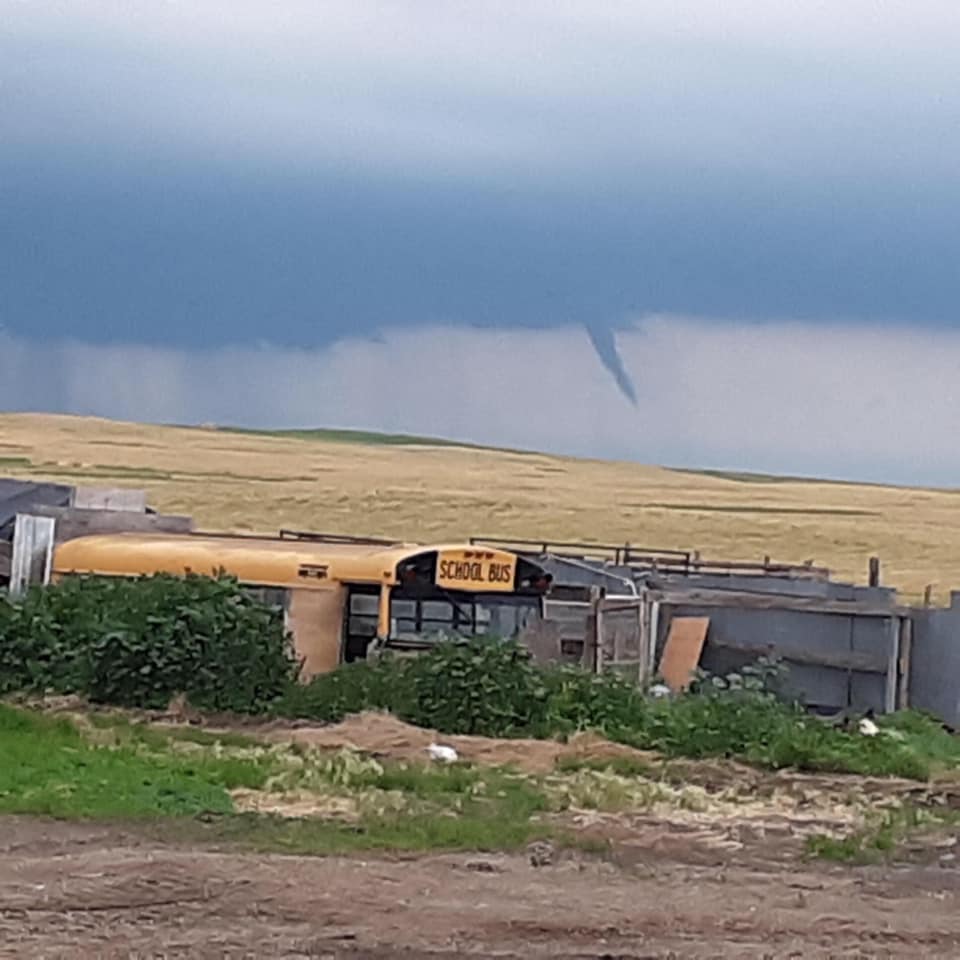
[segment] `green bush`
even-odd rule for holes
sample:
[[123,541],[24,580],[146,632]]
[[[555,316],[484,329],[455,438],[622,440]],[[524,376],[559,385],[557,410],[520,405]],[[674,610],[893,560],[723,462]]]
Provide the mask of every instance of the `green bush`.
[[157,708],[165,706],[173,695],[183,693],[198,708],[251,713],[262,712],[289,688],[297,670],[280,615],[253,599],[231,578],[155,576],[136,578],[71,578],[51,587],[33,589],[21,601],[0,603],[0,692],[18,691],[76,693],[95,701],[127,706]]
[[412,723],[450,733],[471,734],[500,737],[522,733],[542,723],[547,693],[541,672],[531,662],[528,652],[516,643],[487,640],[439,644],[425,655],[408,659],[400,689],[408,699],[400,705],[400,714]]
[[308,719],[326,723],[338,722],[347,716],[369,710],[389,710],[397,712],[401,703],[406,699],[401,690],[404,683],[403,661],[394,662],[390,657],[381,660],[359,661],[344,665],[332,672],[318,675],[307,684],[293,683],[273,709],[276,714],[292,718]]
[[566,735],[582,730],[591,729],[600,731],[612,739],[618,739],[648,728],[650,711],[653,705],[637,686],[616,673],[597,675],[573,666],[557,666],[542,671],[546,693],[541,732],[545,736]]
[[364,710],[388,710],[408,722],[447,733],[510,736],[542,725],[546,693],[541,672],[530,661],[527,651],[515,643],[478,639],[464,642],[441,643],[419,656],[399,658],[389,657],[353,663],[314,678],[311,682],[291,690],[277,706],[277,713],[331,723]]
[[673,757],[735,757],[767,768],[927,778],[933,767],[960,763],[959,743],[926,718],[908,717],[881,722],[892,732],[871,738],[830,726],[776,695],[782,671],[773,664],[762,663],[726,678],[702,676],[687,695],[655,700],[617,674],[597,676],[575,667],[542,668],[531,663],[526,651],[514,642],[478,639],[457,643],[443,643],[417,657],[355,663],[294,689],[278,706],[279,713],[331,723],[366,709],[388,710],[404,720],[448,734],[554,737],[589,729],[600,732],[612,740]]

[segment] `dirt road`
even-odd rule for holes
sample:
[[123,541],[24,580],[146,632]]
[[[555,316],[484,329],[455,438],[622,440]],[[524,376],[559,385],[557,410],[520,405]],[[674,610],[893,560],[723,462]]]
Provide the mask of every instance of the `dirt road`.
[[807,863],[781,850],[717,851],[675,835],[633,846],[631,856],[614,854],[611,861],[559,855],[548,865],[533,867],[528,856],[494,857],[451,855],[416,858],[326,859],[189,849],[113,828],[57,823],[21,818],[0,818],[0,956],[7,958],[388,958],[477,956],[539,958],[874,958],[960,957],[960,873],[948,855],[910,866],[856,868]]

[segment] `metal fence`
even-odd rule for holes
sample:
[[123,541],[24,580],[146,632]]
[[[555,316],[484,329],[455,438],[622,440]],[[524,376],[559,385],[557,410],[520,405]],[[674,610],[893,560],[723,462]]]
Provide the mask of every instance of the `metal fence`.
[[[563,655],[599,670],[616,669],[646,683],[656,676],[673,620],[700,616],[710,621],[699,665],[713,674],[727,674],[764,655],[775,657],[787,666],[789,690],[815,711],[872,710],[878,713],[928,702],[923,684],[910,674],[926,669],[925,659],[911,666],[911,649],[918,649],[913,611],[899,606],[893,590],[841,583],[822,576],[817,568],[803,566],[787,576],[782,565],[698,565],[685,569],[643,569],[622,563],[623,553],[600,561],[584,551],[578,556],[542,552],[543,544],[535,544],[531,554],[556,578],[546,615],[558,624]],[[960,631],[960,605],[955,617]],[[592,590],[593,606],[585,597]],[[960,644],[957,677],[960,681]]]

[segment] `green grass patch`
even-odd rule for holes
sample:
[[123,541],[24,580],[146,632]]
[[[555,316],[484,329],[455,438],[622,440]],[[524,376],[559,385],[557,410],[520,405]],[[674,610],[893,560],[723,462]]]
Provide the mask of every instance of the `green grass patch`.
[[96,728],[110,731],[121,741],[141,743],[155,749],[164,749],[177,742],[190,743],[207,747],[219,746],[237,748],[256,748],[262,744],[254,737],[234,731],[218,731],[187,725],[158,724],[134,720],[119,712],[92,712],[85,715],[87,721]]
[[887,486],[840,479],[831,479],[793,475],[780,475],[758,472],[715,469],[707,469],[670,467],[671,472],[697,476],[701,476],[741,483],[778,484],[790,483],[817,484],[823,484],[843,486]]
[[[151,822],[167,837],[199,835],[256,849],[312,853],[334,853],[369,850],[424,851],[435,849],[492,851],[514,849],[535,838],[552,835],[552,827],[536,818],[551,807],[547,795],[533,779],[502,769],[479,770],[465,765],[384,764],[348,751],[332,754],[244,744],[229,747],[214,733],[211,741],[109,715],[93,715],[87,735],[66,718],[0,705],[0,813],[44,815],[72,819]],[[281,794],[288,790],[315,792],[318,797],[354,797],[359,811],[357,822],[318,817],[295,819],[237,813],[229,791],[239,788]]]
[[227,791],[239,787],[262,788],[271,772],[271,765],[263,760],[214,755],[200,751],[194,755],[151,752],[135,739],[114,747],[91,743],[70,721],[0,705],[0,812],[41,814],[59,817],[106,819],[131,819],[233,812],[233,804]]
[[254,429],[230,427],[218,427],[218,431],[226,433],[308,440],[316,441],[373,445],[400,446],[425,445],[471,449],[493,449],[474,444],[447,439],[405,434],[395,434],[353,429],[321,428],[297,429]]
[[905,710],[877,719],[885,740],[893,739],[903,749],[921,758],[933,773],[943,772],[960,766],[960,738],[946,730],[934,716],[915,710]]
[[217,432],[242,435],[261,436],[323,442],[389,446],[426,446],[506,453],[521,455],[536,455],[535,451],[500,447],[450,439],[398,433],[387,433],[354,429],[324,428],[292,429],[259,429],[232,427],[217,427]]
[[146,467],[133,467],[121,465],[107,465],[99,464],[88,467],[63,465],[48,462],[35,464],[28,460],[24,468],[35,474],[94,479],[165,481],[174,479],[173,472]]
[[658,509],[671,511],[728,513],[735,514],[746,514],[814,516],[873,517],[880,516],[880,512],[850,508],[812,508],[783,506],[718,504],[698,503],[692,504],[657,502],[628,504],[626,505],[647,509]]
[[[552,835],[551,826],[534,818],[549,809],[549,799],[532,779],[497,770],[480,771],[465,767],[431,768],[389,766],[369,781],[378,790],[402,791],[408,803],[403,810],[362,815],[358,823],[341,823],[312,820],[292,822],[269,818],[260,820],[244,841],[255,846],[296,850],[300,852],[347,852],[361,850],[427,851],[436,849],[492,851],[517,849],[533,839]],[[234,825],[226,824],[224,829],[231,831]]]

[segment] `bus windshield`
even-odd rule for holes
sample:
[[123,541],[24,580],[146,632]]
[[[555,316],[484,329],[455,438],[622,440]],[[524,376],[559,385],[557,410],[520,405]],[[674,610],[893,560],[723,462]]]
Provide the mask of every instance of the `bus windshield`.
[[537,597],[452,593],[427,598],[405,596],[396,593],[391,599],[390,639],[436,640],[446,636],[491,636],[506,639],[515,637],[531,623],[540,618],[541,602]]

